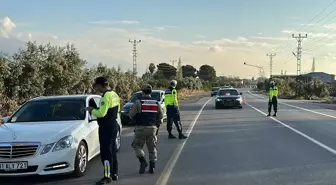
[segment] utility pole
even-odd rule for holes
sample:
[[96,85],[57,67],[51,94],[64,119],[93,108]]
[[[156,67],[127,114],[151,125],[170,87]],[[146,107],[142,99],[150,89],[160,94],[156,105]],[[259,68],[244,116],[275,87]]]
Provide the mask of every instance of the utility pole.
[[300,34],[297,35],[299,36],[295,36],[294,34],[292,34],[292,38],[295,38],[297,40],[298,44],[296,53],[293,52],[293,55],[296,57],[297,61],[297,80],[298,84],[297,95],[298,95],[302,94],[300,93],[301,87],[300,81],[301,69],[301,62],[302,52],[302,48],[301,44],[303,39],[307,38],[307,34],[304,35],[304,36]]
[[177,78],[178,80],[182,80],[183,76],[182,67],[182,62],[181,57],[179,57],[177,69]]
[[272,78],[272,74],[273,62],[273,57],[274,57],[277,55],[274,53],[275,54],[269,53],[266,55],[270,57],[270,80]]
[[171,60],[169,61],[173,64],[171,65],[175,67],[175,62],[177,62],[177,60]]
[[133,74],[136,75],[137,75],[137,45],[142,41],[140,40],[130,40],[129,38],[129,42],[133,45],[132,55],[133,53]]
[[314,56],[313,60],[311,72],[315,72],[315,58]]

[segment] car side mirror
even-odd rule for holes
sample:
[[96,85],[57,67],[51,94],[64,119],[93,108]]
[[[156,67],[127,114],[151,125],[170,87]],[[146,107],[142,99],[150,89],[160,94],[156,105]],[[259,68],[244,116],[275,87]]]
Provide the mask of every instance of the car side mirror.
[[243,95],[243,93],[240,93],[240,95]]
[[7,122],[8,122],[8,121],[10,118],[10,116],[6,116],[8,117],[5,117],[1,119],[1,123],[3,124]]

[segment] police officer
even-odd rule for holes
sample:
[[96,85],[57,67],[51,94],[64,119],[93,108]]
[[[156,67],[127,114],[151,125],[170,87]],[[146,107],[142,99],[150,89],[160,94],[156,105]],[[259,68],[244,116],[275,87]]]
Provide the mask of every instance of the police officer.
[[95,184],[99,185],[108,184],[112,181],[118,181],[118,167],[117,152],[116,139],[118,128],[117,117],[120,110],[120,99],[118,95],[113,91],[109,89],[109,85],[107,79],[103,77],[99,77],[95,79],[93,86],[96,91],[103,94],[100,100],[99,104],[99,108],[88,107],[86,108],[92,115],[97,117],[99,127],[99,131],[100,153],[102,162],[104,166],[104,177]]
[[271,112],[272,106],[273,105],[274,112],[273,116],[276,116],[277,114],[277,106],[278,102],[277,101],[278,93],[278,89],[275,85],[275,82],[273,81],[270,82],[269,94],[268,111],[268,115],[266,116],[271,116]]
[[132,147],[135,151],[135,153],[138,158],[140,162],[140,166],[139,173],[142,174],[144,173],[148,165],[148,164],[145,158],[145,154],[143,150],[144,144],[146,144],[148,149],[149,157],[149,173],[154,173],[155,165],[157,158],[157,147],[156,149],[157,141],[157,133],[163,117],[163,113],[158,101],[151,97],[152,89],[151,85],[145,85],[142,89],[142,97],[136,101],[130,110],[129,115],[131,119],[135,119],[136,126],[135,127],[135,134],[134,139],[132,143]]
[[182,133],[182,127],[180,119],[179,104],[178,106],[177,92],[176,88],[177,82],[176,80],[172,80],[169,87],[166,89],[165,94],[165,100],[164,98],[166,108],[167,120],[167,130],[169,135],[168,136],[169,139],[173,139],[177,138],[172,134],[172,129],[173,121],[175,125],[179,134],[179,139],[184,139],[188,138]]

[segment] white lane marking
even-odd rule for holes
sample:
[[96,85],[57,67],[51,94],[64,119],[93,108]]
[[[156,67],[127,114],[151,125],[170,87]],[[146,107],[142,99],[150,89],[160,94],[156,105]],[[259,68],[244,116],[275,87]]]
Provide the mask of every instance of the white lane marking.
[[[321,115],[332,118],[336,119],[336,116],[334,116],[318,112],[311,110],[296,106],[288,104],[283,102],[278,102],[280,103],[288,106],[291,107],[302,110],[313,113]],[[254,94],[250,92],[248,92],[252,95],[260,98],[268,99],[263,97],[262,97],[258,95]]]
[[213,99],[211,97],[210,99],[206,101],[198,112],[193,121],[189,127],[186,133],[186,136],[188,136],[188,138],[184,140],[178,145],[171,157],[167,163],[163,171],[157,181],[155,185],[166,185],[168,182],[170,176],[183,149],[197,121],[206,105]]
[[[335,150],[328,146],[307,135],[284,123],[280,121],[273,117],[268,117],[271,119],[285,127],[298,134],[302,136],[312,142],[323,148],[328,151],[331,152],[331,153],[336,155],[336,150]],[[246,104],[258,112],[266,116],[267,116],[267,114],[258,109],[251,105],[247,103]]]

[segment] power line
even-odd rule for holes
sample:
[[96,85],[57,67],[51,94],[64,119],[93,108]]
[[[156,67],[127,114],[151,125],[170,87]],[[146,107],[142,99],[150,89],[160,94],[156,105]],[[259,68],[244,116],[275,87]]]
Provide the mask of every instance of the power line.
[[[331,2],[323,9],[316,15],[307,23],[303,25],[298,29],[294,32],[298,32],[303,30],[303,28],[307,27],[310,23],[324,13],[330,6],[336,2],[336,0],[334,0]],[[326,18],[332,13],[336,11],[336,8],[331,10],[328,14],[324,16],[315,23],[313,27],[310,27],[306,30],[304,31],[306,32],[314,27],[318,26],[315,24],[321,22]],[[280,51],[281,49],[284,50],[290,46],[289,38],[288,37],[287,43],[282,45],[278,47],[275,51],[276,52]],[[280,60],[287,58],[286,60],[288,60],[288,57],[282,57]]]
[[129,38],[129,42],[133,45],[132,55],[133,53],[133,72],[135,76],[137,73],[137,45],[142,41],[140,40],[130,40]]
[[277,55],[274,53],[275,54],[269,53],[266,55],[270,57],[270,78],[272,78],[272,74],[273,62],[273,57],[274,57]]

